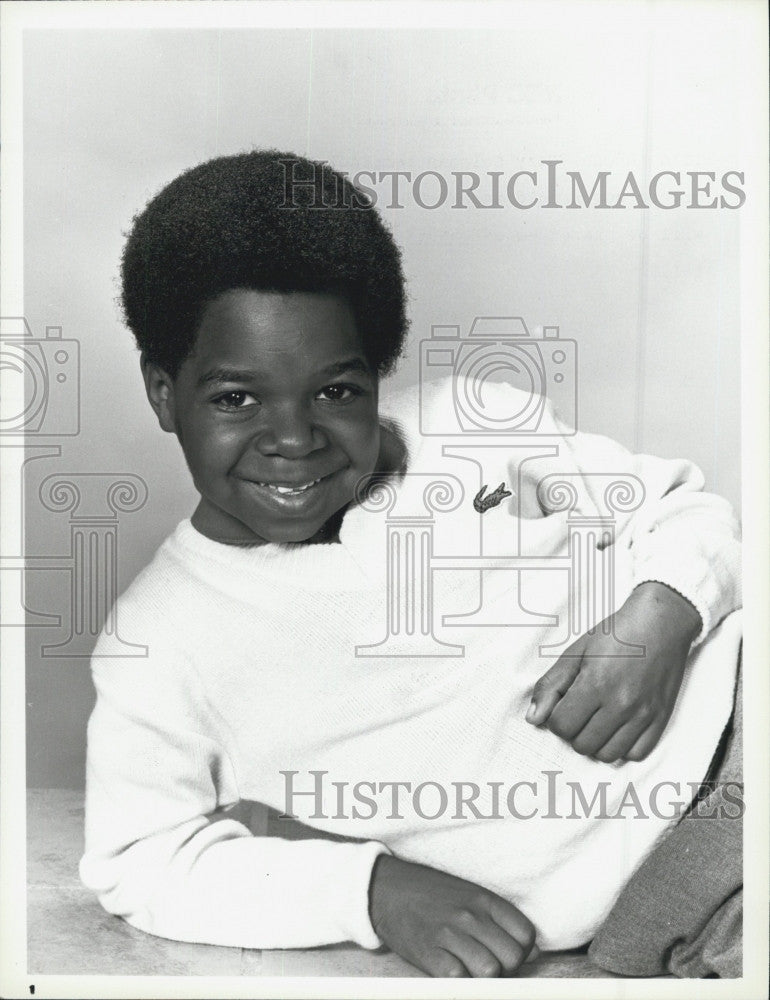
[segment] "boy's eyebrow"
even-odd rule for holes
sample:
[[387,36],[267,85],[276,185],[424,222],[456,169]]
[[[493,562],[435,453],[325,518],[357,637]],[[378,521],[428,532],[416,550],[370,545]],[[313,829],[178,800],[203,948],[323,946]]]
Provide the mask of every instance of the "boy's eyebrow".
[[319,374],[327,377],[350,372],[371,376],[372,373],[371,368],[364,360],[358,357],[354,357],[343,361],[337,362],[322,369]]
[[225,367],[220,366],[212,369],[200,376],[197,380],[196,387],[202,387],[209,384],[215,383],[240,382],[250,381],[259,377],[259,372]]
[[[265,375],[257,370],[239,369],[222,366],[217,366],[200,376],[195,385],[199,388],[214,383],[259,381]],[[317,373],[320,377],[329,377],[350,372],[371,376],[371,368],[361,358],[355,357],[326,366]]]

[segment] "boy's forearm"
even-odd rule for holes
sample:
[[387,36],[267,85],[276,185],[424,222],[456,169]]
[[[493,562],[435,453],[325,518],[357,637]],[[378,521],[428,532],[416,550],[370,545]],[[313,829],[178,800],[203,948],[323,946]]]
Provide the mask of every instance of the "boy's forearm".
[[[334,843],[324,840],[287,841],[277,837],[253,837],[236,823],[226,820],[207,825],[204,818],[136,844],[113,859],[88,852],[81,863],[81,877],[97,894],[106,911],[119,915],[138,929],[170,939],[205,944],[252,948],[303,948],[352,941],[366,948],[378,948],[380,943],[369,921],[367,891],[376,857],[386,849],[376,842]],[[192,837],[188,831],[197,821],[203,825]]]

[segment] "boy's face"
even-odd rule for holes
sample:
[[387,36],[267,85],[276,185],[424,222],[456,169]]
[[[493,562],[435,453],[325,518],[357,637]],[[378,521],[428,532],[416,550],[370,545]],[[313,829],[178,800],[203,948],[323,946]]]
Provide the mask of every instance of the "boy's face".
[[344,298],[327,294],[232,290],[208,304],[200,324],[193,353],[182,365],[175,381],[145,370],[148,392],[164,429],[177,434],[201,501],[192,519],[197,529],[215,540],[234,543],[297,542],[312,540],[331,517],[353,499],[357,482],[376,468],[380,444],[377,377],[368,364],[350,307]]

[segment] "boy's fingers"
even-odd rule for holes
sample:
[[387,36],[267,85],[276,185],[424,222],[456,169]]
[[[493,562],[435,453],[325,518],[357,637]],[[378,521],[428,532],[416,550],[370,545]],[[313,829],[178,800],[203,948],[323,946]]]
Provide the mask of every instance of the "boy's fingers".
[[531,702],[525,717],[526,721],[534,725],[541,725],[546,721],[561,698],[571,686],[580,671],[581,658],[577,656],[562,657],[538,680],[534,688]]
[[622,755],[628,761],[636,762],[645,759],[657,744],[666,725],[661,726],[658,721],[649,726],[639,737],[630,749]]
[[[632,719],[620,726],[616,724],[607,730],[602,740],[602,733],[588,734],[584,737],[584,732],[580,733],[572,745],[578,752],[593,756],[598,760],[605,763],[610,763],[620,759],[625,759],[627,754],[647,728],[647,722]],[[581,747],[585,743],[587,749],[578,749],[578,743]]]
[[455,955],[443,948],[436,948],[425,963],[424,970],[433,977],[442,978],[456,978],[467,977],[469,974],[463,962]]
[[531,953],[532,949],[536,947],[536,930],[531,921],[512,904],[497,896],[489,910],[489,914],[494,922],[510,937],[516,940],[523,950],[525,956]]
[[[547,723],[548,727],[554,734],[571,743],[596,717],[600,712],[602,707],[598,700],[597,693],[592,691],[579,691],[577,683],[559,702],[553,710]],[[603,737],[596,745],[600,746],[609,739],[616,727],[606,730]]]
[[[446,949],[459,959],[467,970],[469,975],[476,978],[497,978],[504,974],[506,970],[500,958],[482,941],[468,933],[453,931],[447,935]],[[521,961],[522,955],[521,949],[514,941],[510,945],[518,950],[518,959],[512,968],[517,968]]]
[[613,742],[622,734],[624,749],[629,749],[644,727],[639,725],[633,732],[624,724],[618,721],[614,715],[606,707],[602,707],[588,720],[586,724],[570,742],[577,753],[588,756],[593,756]]
[[510,975],[520,966],[527,956],[528,949],[526,945],[528,939],[524,942],[509,933],[494,921],[490,919],[480,925],[473,935],[495,955],[501,966],[501,975]]
[[531,950],[524,960],[526,963],[535,961],[540,955],[540,950],[536,944],[533,945]]

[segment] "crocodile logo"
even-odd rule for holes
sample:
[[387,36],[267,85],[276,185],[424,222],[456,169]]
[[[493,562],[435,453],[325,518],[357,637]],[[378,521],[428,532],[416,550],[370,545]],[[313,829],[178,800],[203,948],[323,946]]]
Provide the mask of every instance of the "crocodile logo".
[[512,496],[512,492],[505,489],[504,481],[491,493],[485,496],[487,488],[486,484],[481,488],[474,498],[473,503],[474,508],[480,513],[497,506],[507,497]]

